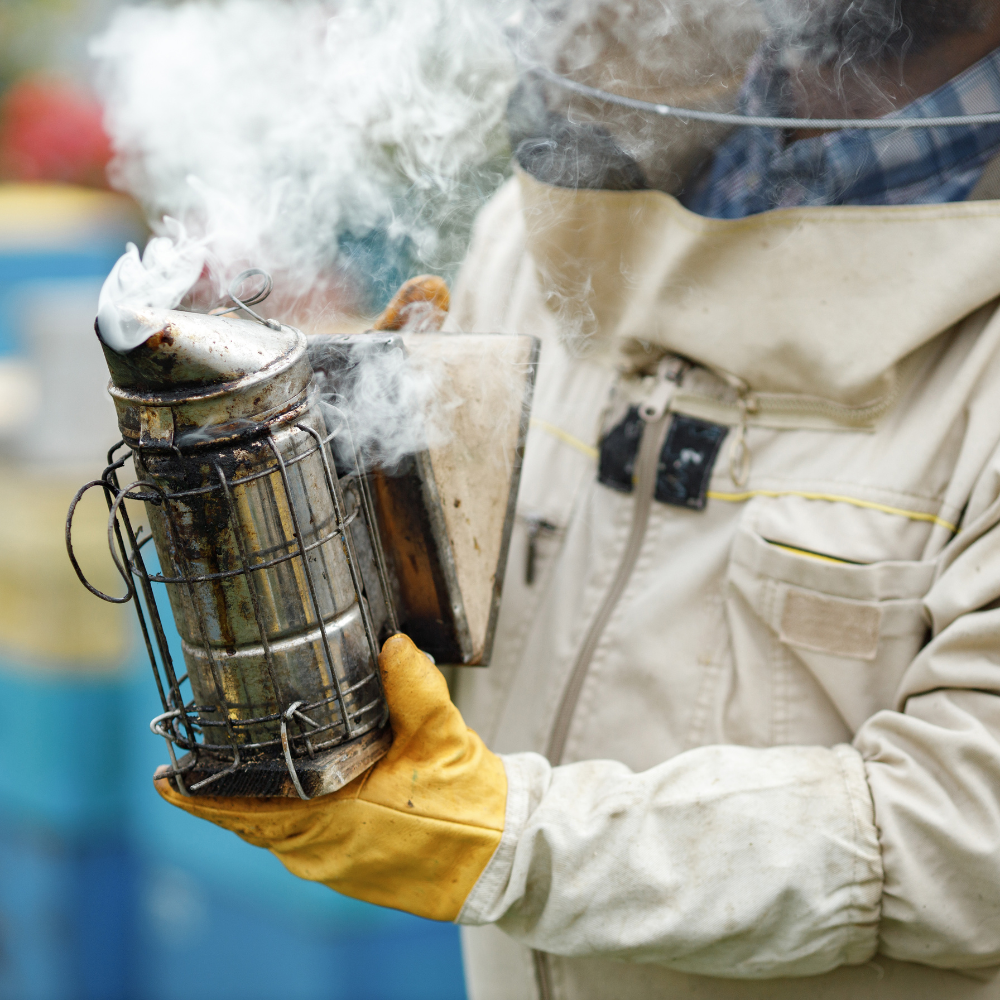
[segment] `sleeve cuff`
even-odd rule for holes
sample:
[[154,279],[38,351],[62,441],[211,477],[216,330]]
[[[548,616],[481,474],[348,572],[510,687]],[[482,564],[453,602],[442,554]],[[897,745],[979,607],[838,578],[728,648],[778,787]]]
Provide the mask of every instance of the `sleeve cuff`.
[[510,878],[519,837],[529,817],[540,801],[550,781],[552,768],[545,758],[535,753],[501,755],[507,778],[507,793],[504,828],[500,842],[494,854],[472,889],[456,919],[457,924],[475,926],[491,923],[501,916],[500,906]]
[[830,748],[713,746],[690,751],[638,775],[612,761],[589,761],[554,769],[536,753],[502,756],[508,782],[504,832],[494,854],[465,901],[456,922],[467,925],[494,923],[521,944],[562,955],[598,955],[665,964],[681,972],[741,979],[809,976],[869,960],[878,948],[883,877],[881,853],[864,762],[853,746]]
[[854,896],[850,910],[850,928],[844,948],[844,965],[862,964],[872,958],[878,948],[880,913],[884,877],[872,796],[868,785],[864,762],[859,752],[849,745],[839,745],[833,749],[842,773],[846,795],[850,806],[855,834],[855,872],[853,880]]

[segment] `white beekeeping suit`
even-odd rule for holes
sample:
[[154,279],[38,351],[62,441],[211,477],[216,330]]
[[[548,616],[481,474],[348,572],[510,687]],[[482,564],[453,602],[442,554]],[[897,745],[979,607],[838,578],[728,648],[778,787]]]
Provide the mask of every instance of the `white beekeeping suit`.
[[[452,323],[463,330],[534,333],[544,344],[495,653],[489,671],[458,671],[456,700],[466,720],[503,758],[509,781],[502,845],[461,910],[472,1000],[508,998],[879,998],[1000,997],[993,971],[1000,963],[1000,535],[1000,316],[1000,204],[985,187],[964,204],[796,209],[725,222],[687,212],[649,173],[649,156],[607,117],[604,126],[642,170],[642,181],[603,191],[601,183],[567,184],[567,169],[520,171],[483,213],[456,292]],[[681,168],[702,153],[679,152]]]

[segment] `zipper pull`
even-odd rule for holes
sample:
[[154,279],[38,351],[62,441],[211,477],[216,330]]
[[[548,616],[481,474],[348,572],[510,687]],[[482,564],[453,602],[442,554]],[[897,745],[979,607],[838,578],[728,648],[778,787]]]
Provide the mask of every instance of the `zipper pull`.
[[525,517],[527,525],[527,549],[525,565],[525,584],[529,586],[533,585],[535,578],[535,572],[537,553],[537,538],[540,533],[551,533],[557,531],[556,526],[537,516]]
[[690,367],[690,363],[679,357],[669,355],[661,359],[657,367],[656,382],[649,396],[639,407],[639,415],[647,423],[655,422],[660,419],[669,407],[677,387],[683,379],[684,374]]
[[734,485],[741,488],[748,483],[751,470],[752,456],[747,440],[748,418],[758,411],[757,399],[748,383],[741,378],[720,368],[708,366],[711,371],[729,385],[736,394],[736,402],[739,415],[737,424],[731,439],[728,453],[730,477]]

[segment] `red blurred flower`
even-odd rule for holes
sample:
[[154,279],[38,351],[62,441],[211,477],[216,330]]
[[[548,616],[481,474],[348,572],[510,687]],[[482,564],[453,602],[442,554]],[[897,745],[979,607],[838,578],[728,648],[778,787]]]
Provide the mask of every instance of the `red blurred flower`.
[[107,187],[105,168],[111,156],[110,141],[103,127],[101,105],[88,92],[63,82],[28,78],[12,86],[0,101],[0,179],[11,181],[38,181],[61,182],[102,188]]

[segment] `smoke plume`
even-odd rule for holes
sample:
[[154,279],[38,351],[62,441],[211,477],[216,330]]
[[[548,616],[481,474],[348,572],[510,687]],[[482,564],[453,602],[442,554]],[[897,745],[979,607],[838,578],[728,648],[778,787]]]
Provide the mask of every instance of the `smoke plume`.
[[501,30],[482,0],[317,0],[225,0],[119,9],[105,32],[91,43],[115,152],[110,172],[114,185],[138,198],[158,231],[164,214],[178,219],[209,256],[216,295],[248,263],[274,272],[278,289],[301,297],[332,284],[355,283],[373,263],[394,264],[400,277],[414,267],[448,273],[461,259],[473,213],[502,179],[508,153],[502,113],[515,73]]
[[102,288],[99,298],[97,319],[103,340],[116,351],[125,352],[135,347],[150,334],[147,327],[137,322],[132,311],[148,307],[172,309],[180,303],[200,277],[206,263],[206,252],[203,240],[191,239],[182,224],[167,215],[160,224],[165,234],[151,239],[141,256],[135,244],[128,242],[126,253],[117,261]]
[[981,30],[995,12],[993,0],[762,0],[762,6],[775,29],[775,45],[798,48],[803,57],[819,62],[834,63],[844,66],[854,63],[860,68],[887,58],[898,59],[908,54],[919,54],[950,34]]
[[[374,310],[379,294],[343,299],[366,272],[388,271],[383,294],[417,268],[451,275],[464,254],[474,214],[510,171],[506,111],[511,90],[533,62],[618,93],[675,104],[726,109],[734,106],[740,80],[761,33],[757,0],[200,0],[175,5],[121,8],[92,46],[113,145],[112,182],[141,201],[158,235],[141,259],[134,247],[114,271],[102,297],[100,326],[106,340],[124,351],[132,345],[123,306],[190,304],[205,309],[224,299],[229,280],[248,266],[272,271],[277,295],[270,314],[306,326],[321,326],[331,309]],[[532,95],[542,114],[523,126],[538,148],[561,147],[571,160],[566,175],[579,177],[584,156],[595,161],[591,186],[606,186],[609,162],[621,162],[634,184],[674,191],[722,135],[717,126],[653,119],[543,87]],[[341,400],[364,447],[388,462],[413,448],[404,414],[422,410],[425,438],[437,437],[465,389],[442,385],[441,366],[395,354],[366,365],[348,398]],[[578,142],[580,128],[598,136],[597,144]]]

